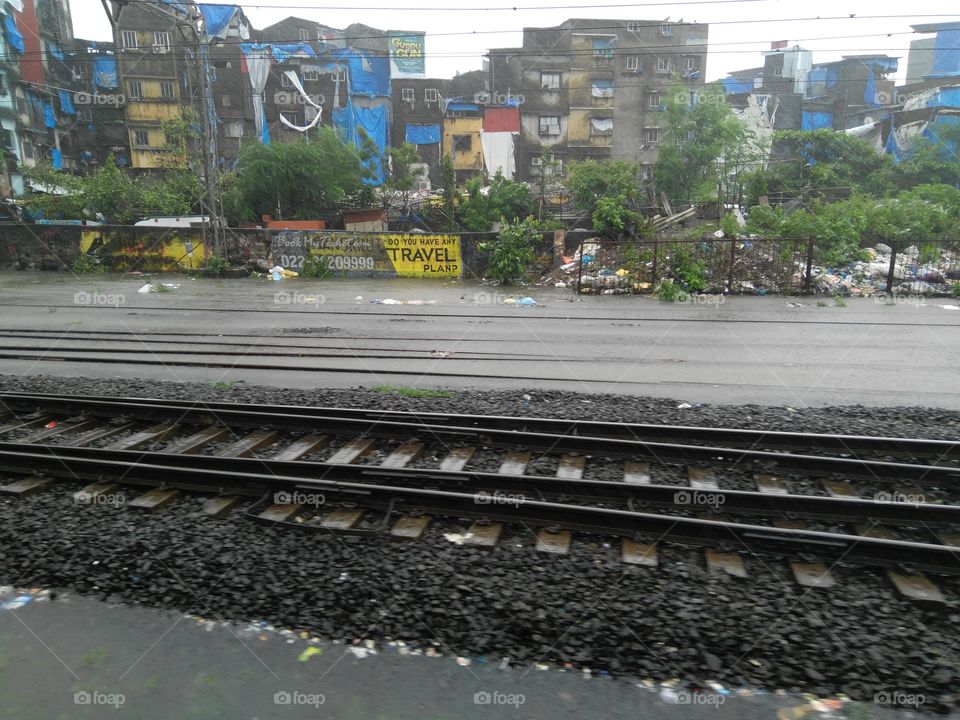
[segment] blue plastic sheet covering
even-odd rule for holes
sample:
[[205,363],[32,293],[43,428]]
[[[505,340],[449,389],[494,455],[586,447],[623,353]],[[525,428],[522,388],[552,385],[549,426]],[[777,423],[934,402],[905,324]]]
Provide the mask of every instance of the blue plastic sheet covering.
[[51,152],[51,164],[54,169],[62,169],[62,154],[60,150],[52,147]]
[[955,140],[947,139],[944,130],[950,130],[950,135],[955,135],[957,129],[960,125],[960,117],[953,115],[940,115],[928,124],[926,128],[920,134],[932,143],[940,146],[941,157],[945,160],[955,159],[958,148]]
[[160,0],[169,8],[175,12],[185,15],[189,15],[190,11],[191,5],[177,0]]
[[373,97],[380,96],[391,97],[390,66],[389,56],[383,55],[371,55],[361,50],[349,48],[334,50],[332,54],[335,58],[346,61],[349,67],[350,85],[350,94],[355,95],[361,95]]
[[867,67],[867,79],[864,91],[864,103],[871,107],[879,107],[880,105],[879,99],[877,96],[875,70],[868,64]]
[[93,62],[94,70],[94,86],[107,89],[117,88],[118,84],[117,77],[117,65],[115,56],[100,56],[95,58]]
[[476,103],[456,102],[449,102],[447,105],[447,111],[460,112],[479,112],[479,107]]
[[62,61],[64,60],[64,54],[62,50],[58,45],[54,44],[50,44],[48,47],[50,53],[53,57]]
[[356,144],[357,140],[355,121],[352,105],[342,108],[335,108],[333,111],[333,125],[344,142]]
[[56,125],[56,118],[53,107],[51,102],[43,103],[43,113],[46,128],[54,128]]
[[732,76],[728,76],[720,81],[724,89],[725,94],[737,94],[750,93],[754,90],[753,82],[739,79]]
[[75,115],[76,111],[72,103],[71,92],[64,90],[59,90],[58,93],[60,102],[61,112],[65,114]]
[[833,123],[833,116],[831,112],[817,111],[802,111],[801,130],[807,131],[821,129],[832,129]]
[[441,143],[441,125],[424,125],[406,124],[406,142],[415,145],[428,145]]
[[378,186],[384,183],[384,169],[382,165],[382,156],[386,151],[388,139],[388,109],[386,105],[380,105],[372,108],[366,108],[354,107],[354,114],[356,127],[363,130],[368,137],[375,143],[379,151],[378,155],[371,159],[368,166],[374,172],[374,178],[365,180],[367,184]]
[[304,42],[293,44],[276,44],[269,46],[272,50],[273,57],[276,62],[281,63],[285,62],[290,56],[301,56],[316,57],[316,54],[312,47]]
[[8,13],[5,17],[4,22],[6,33],[7,42],[13,49],[22,54],[24,51],[24,40],[23,36],[18,29],[15,18],[12,13]]
[[934,51],[934,61],[930,71],[925,77],[931,78],[960,76],[960,30],[942,30],[937,33]]
[[897,58],[875,58],[866,60],[866,64],[872,68],[877,72],[884,73],[896,72],[899,67],[899,62]]
[[206,4],[202,3],[198,6],[204,18],[206,35],[210,37],[218,36],[226,30],[233,17],[238,10],[238,6],[232,5]]
[[960,107],[960,86],[956,87],[949,87],[939,88],[934,96],[927,102],[926,107]]
[[44,117],[44,107],[41,99],[31,92],[26,92],[26,101],[30,104],[31,112],[31,120],[38,120]]

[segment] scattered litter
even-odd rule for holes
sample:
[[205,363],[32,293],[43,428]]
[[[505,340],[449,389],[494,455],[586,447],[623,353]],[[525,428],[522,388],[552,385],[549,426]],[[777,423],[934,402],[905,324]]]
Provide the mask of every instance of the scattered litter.
[[274,280],[278,281],[280,280],[299,277],[299,273],[286,269],[278,265],[270,268],[269,272]]
[[52,421],[44,425],[45,429],[52,429],[57,427],[58,425],[57,421]]
[[371,655],[377,655],[376,650],[372,650],[366,647],[350,646],[349,650],[356,658],[360,659],[364,659]]
[[690,409],[694,406],[690,404],[685,402],[686,403],[682,403],[677,406],[677,409]]
[[153,284],[147,283],[139,288],[137,292],[140,294],[163,292],[167,292],[179,289],[181,284],[167,283],[161,283]]
[[456,353],[453,351],[445,351],[435,350],[431,352],[431,356],[441,358],[445,358],[453,356]]
[[382,300],[381,304],[388,305],[398,305],[402,304],[402,302],[398,300],[390,298],[389,298]]
[[153,291],[150,283],[147,283],[138,289],[137,293],[144,294],[149,293]]
[[510,658],[505,656],[501,661],[498,667],[499,670],[504,671],[509,668]]
[[354,299],[358,301],[359,301],[363,300],[363,296],[356,296]]
[[940,305],[938,306],[946,310],[960,310],[960,306],[954,305]]
[[31,602],[34,598],[29,595],[21,595],[9,600],[7,600],[0,602],[0,609],[5,610],[15,610],[20,608]]
[[457,664],[465,667],[470,665],[472,661],[468,658],[460,656],[459,655],[456,659]]
[[457,545],[462,545],[474,535],[471,533],[447,533],[443,535],[445,539]]
[[567,286],[565,282],[561,281],[557,281],[554,286],[558,288],[562,288]]
[[536,306],[537,304],[533,298],[529,297],[524,297],[517,300],[516,303],[519,306]]
[[315,655],[322,655],[322,650],[316,647],[311,646],[306,648],[299,654],[298,659],[299,662],[307,662],[309,658]]

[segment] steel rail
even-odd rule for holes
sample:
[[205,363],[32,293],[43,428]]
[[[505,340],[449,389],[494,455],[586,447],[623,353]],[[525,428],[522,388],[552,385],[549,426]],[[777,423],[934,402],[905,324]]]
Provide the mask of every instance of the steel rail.
[[567,436],[620,437],[630,439],[680,439],[784,450],[817,448],[851,454],[862,452],[882,454],[909,454],[915,457],[960,458],[960,440],[937,440],[933,439],[798,432],[643,423],[635,423],[520,416],[484,415],[316,406],[266,405],[212,401],[197,401],[145,398],[10,392],[2,392],[0,399],[15,398],[39,403],[76,400],[120,402],[147,406],[198,406],[214,412],[232,410],[252,410],[266,414],[324,416],[339,416],[372,420],[392,419],[420,424],[536,432]]
[[484,517],[493,520],[539,526],[557,526],[597,533],[715,547],[719,545],[787,555],[812,554],[820,558],[856,564],[899,567],[944,574],[960,574],[960,549],[951,546],[813,531],[776,528],[735,522],[690,518],[533,500],[512,504],[478,507],[475,494],[391,485],[378,485],[272,474],[185,467],[165,462],[161,464],[145,462],[144,453],[121,451],[129,460],[83,457],[72,448],[57,448],[57,454],[20,450],[0,450],[0,462],[42,468],[52,476],[72,478],[122,478],[122,483],[185,488],[219,492],[227,490],[259,495],[271,489],[306,489],[345,496],[370,507],[386,507],[393,501],[399,509],[412,508],[447,516]]
[[[666,463],[739,464],[746,470],[757,470],[771,465],[783,471],[905,481],[928,484],[960,481],[960,468],[955,467],[748,449],[734,447],[669,443],[632,438],[583,435],[576,430],[610,425],[604,423],[586,424],[575,421],[527,419],[534,428],[547,427],[564,432],[543,432],[506,429],[504,421],[517,418],[493,418],[492,426],[499,423],[501,427],[466,426],[425,423],[426,416],[413,413],[404,416],[376,411],[344,411],[334,408],[309,408],[283,407],[265,410],[261,406],[247,405],[192,403],[188,401],[137,400],[75,396],[18,395],[9,392],[0,398],[8,407],[25,405],[33,412],[39,408],[100,416],[118,416],[199,424],[218,422],[231,427],[269,427],[303,431],[322,431],[399,439],[416,436],[432,438],[443,443],[471,441],[502,447],[516,447],[545,452],[559,451],[627,458],[644,457]],[[945,451],[956,447],[956,442],[916,440],[922,449],[945,446]],[[470,422],[482,422],[485,416],[449,416],[449,421],[457,421],[464,417]],[[871,440],[911,442],[900,438],[862,439],[868,447]],[[677,432],[691,433],[701,428],[678,428]],[[719,430],[734,437],[743,430]],[[750,437],[763,436],[762,431],[747,431]]]
[[598,480],[568,479],[535,475],[504,475],[497,473],[389,467],[367,465],[265,460],[256,458],[234,458],[196,454],[187,455],[150,451],[126,451],[56,445],[28,445],[0,442],[0,468],[12,472],[28,472],[38,468],[14,463],[18,451],[43,454],[51,459],[42,466],[48,472],[57,467],[57,458],[62,455],[90,459],[131,461],[134,457],[150,464],[163,464],[202,472],[225,471],[254,474],[265,470],[287,477],[300,477],[307,483],[317,480],[378,485],[382,483],[411,485],[417,487],[486,493],[490,503],[497,503],[496,492],[506,493],[513,497],[548,497],[555,501],[626,502],[635,507],[652,506],[681,510],[738,512],[745,514],[792,517],[831,521],[924,527],[941,527],[960,522],[960,506],[896,501],[894,497],[877,499],[765,493],[724,489],[699,490],[686,486],[630,483]]

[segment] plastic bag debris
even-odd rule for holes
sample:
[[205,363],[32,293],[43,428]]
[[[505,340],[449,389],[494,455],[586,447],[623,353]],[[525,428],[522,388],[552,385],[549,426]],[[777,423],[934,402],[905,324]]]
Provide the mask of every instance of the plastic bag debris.
[[688,403],[682,403],[678,405],[677,404],[677,409],[690,409],[694,406]]
[[960,306],[954,305],[942,305],[938,306],[945,310],[960,310]]
[[270,268],[269,272],[274,280],[279,280],[299,277],[299,273],[289,270],[288,270],[278,265]]
[[311,646],[306,648],[299,654],[298,659],[299,662],[307,662],[309,658],[315,655],[322,655],[322,650],[316,647]]
[[524,297],[517,300],[516,304],[520,306],[536,306],[537,304],[533,298],[529,297]]
[[0,602],[0,609],[5,610],[15,610],[24,606],[33,600],[33,597],[29,595],[21,595],[11,599]]

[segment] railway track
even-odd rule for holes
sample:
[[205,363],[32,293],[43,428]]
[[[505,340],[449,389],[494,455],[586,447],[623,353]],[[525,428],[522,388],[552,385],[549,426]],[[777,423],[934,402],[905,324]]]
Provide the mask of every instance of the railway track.
[[151,399],[6,393],[2,399],[9,416],[0,420],[0,470],[17,478],[2,487],[8,494],[58,490],[53,480],[86,482],[77,498],[93,502],[123,486],[144,486],[148,491],[127,504],[133,508],[160,509],[180,492],[199,492],[210,498],[204,510],[212,516],[241,511],[252,519],[294,529],[417,538],[427,531],[431,516],[474,520],[457,541],[494,547],[505,523],[520,523],[538,530],[537,545],[547,552],[568,552],[574,531],[621,537],[623,563],[656,565],[659,542],[704,546],[707,565],[733,575],[746,576],[748,552],[772,553],[786,559],[800,585],[831,586],[830,562],[884,566],[901,592],[923,603],[944,600],[934,584],[921,573],[960,574],[960,444],[952,441],[813,434],[528,418],[313,407],[267,406]]

